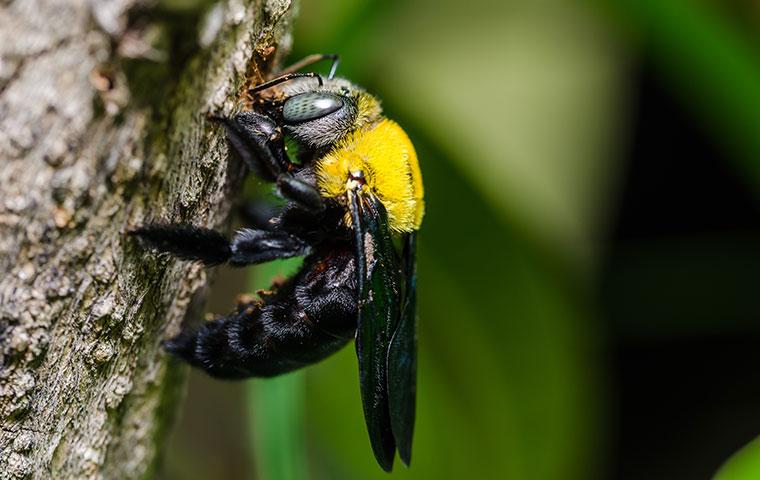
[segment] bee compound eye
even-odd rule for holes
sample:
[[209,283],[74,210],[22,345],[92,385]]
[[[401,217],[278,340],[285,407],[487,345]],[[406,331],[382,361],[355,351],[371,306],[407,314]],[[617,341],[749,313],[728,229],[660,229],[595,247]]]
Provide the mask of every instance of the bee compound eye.
[[285,101],[283,108],[283,117],[286,123],[298,123],[312,120],[320,118],[330,114],[340,109],[344,106],[343,100],[338,96],[327,93],[319,92],[310,92],[296,95]]

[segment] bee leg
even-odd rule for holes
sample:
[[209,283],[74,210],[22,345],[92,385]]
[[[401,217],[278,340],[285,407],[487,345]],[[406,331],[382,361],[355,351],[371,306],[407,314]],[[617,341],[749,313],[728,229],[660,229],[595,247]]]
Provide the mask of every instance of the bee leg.
[[322,212],[325,208],[323,200],[318,190],[312,185],[298,179],[289,174],[282,174],[277,179],[277,185],[280,192],[284,197],[313,212]]
[[275,229],[275,224],[278,216],[282,213],[282,209],[264,201],[257,200],[255,201],[248,201],[242,204],[239,209],[239,215],[247,227],[262,230],[266,230],[270,231]]
[[237,232],[230,245],[231,255],[229,263],[234,266],[241,266],[261,263],[276,259],[305,255],[310,252],[310,246],[295,235],[282,231],[272,231],[252,229],[244,229]]
[[279,126],[270,117],[249,110],[229,118],[220,119],[225,124],[228,140],[234,149],[252,171],[256,172],[262,179],[276,182],[283,196],[300,204],[307,209],[317,212],[323,211],[324,207],[321,197],[315,187],[296,178],[290,173],[294,166],[286,154],[283,134]]
[[220,233],[210,229],[199,228],[188,225],[178,224],[149,224],[129,231],[128,235],[137,237],[143,245],[161,252],[166,252],[184,260],[199,260],[208,266],[224,263],[231,257],[230,242]]
[[240,207],[240,214],[246,227],[258,230],[286,232],[297,237],[310,245],[320,244],[331,230],[325,225],[324,216],[313,211],[304,208],[298,203],[292,201],[283,206],[275,206],[265,201],[258,200],[245,203]]
[[218,119],[224,124],[228,140],[235,151],[250,169],[263,179],[269,181],[275,181],[279,175],[289,170],[291,164],[286,154],[284,140],[280,127],[268,116],[255,112],[247,111],[228,118],[222,117]]
[[250,229],[244,229],[236,233],[231,242],[220,233],[213,230],[178,224],[151,224],[132,230],[129,234],[138,237],[146,245],[159,251],[169,253],[183,260],[201,261],[208,266],[216,265],[227,262],[234,266],[240,266],[261,263],[279,258],[286,258],[307,254],[310,246],[294,235],[281,231],[270,231]]

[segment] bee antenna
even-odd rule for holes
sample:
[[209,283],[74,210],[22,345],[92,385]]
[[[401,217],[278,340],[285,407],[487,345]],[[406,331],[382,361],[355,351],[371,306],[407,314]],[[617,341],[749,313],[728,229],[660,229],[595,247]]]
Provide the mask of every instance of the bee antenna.
[[337,54],[312,54],[291,65],[280,72],[280,75],[296,72],[316,63],[325,60],[330,60],[332,61],[328,77],[329,81],[333,78],[337,70],[338,65],[340,61],[340,56]]
[[285,82],[298,78],[302,78],[306,77],[311,78],[318,78],[319,86],[323,86],[323,80],[321,76],[314,72],[305,72],[307,73],[293,72],[295,73],[290,73],[280,76],[249,89],[248,93],[253,94],[259,92]]
[[340,59],[339,55],[335,54],[330,54],[328,55],[324,55],[324,58],[333,60],[332,61],[332,62],[328,76],[328,80],[332,80],[333,79],[340,61]]

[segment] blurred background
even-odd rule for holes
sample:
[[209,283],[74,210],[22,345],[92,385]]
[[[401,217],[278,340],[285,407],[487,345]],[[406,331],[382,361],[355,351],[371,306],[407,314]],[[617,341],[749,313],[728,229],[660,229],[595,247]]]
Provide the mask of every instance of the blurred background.
[[[412,469],[398,463],[392,475],[385,475],[374,463],[362,417],[353,346],[310,369],[273,380],[225,384],[193,372],[181,421],[169,445],[161,479],[433,479],[454,478],[568,480],[583,479],[760,479],[760,406],[760,291],[760,4],[754,0],[649,0],[619,1],[504,0],[436,1],[303,0],[295,28],[292,61],[314,52],[342,54],[339,73],[382,97],[386,113],[406,127],[417,148],[425,180],[427,213],[419,241],[419,369],[418,412]],[[219,271],[209,312],[230,311],[236,293],[266,286],[273,275],[291,272],[298,264],[292,262],[248,270]],[[168,11],[197,8],[197,1],[167,1]]]

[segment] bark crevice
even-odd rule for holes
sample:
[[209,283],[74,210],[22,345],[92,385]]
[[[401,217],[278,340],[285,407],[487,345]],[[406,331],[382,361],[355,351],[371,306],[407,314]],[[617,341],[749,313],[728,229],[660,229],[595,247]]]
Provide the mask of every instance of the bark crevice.
[[[221,128],[207,120],[207,113],[228,114],[238,109],[250,74],[263,78],[288,49],[292,9],[289,0],[230,0],[223,4],[221,27],[210,45],[182,65],[152,65],[164,71],[168,94],[148,102],[135,101],[134,90],[147,85],[129,84],[123,62],[152,61],[121,58],[123,41],[136,41],[128,21],[131,10],[158,8],[154,2],[124,0],[96,3],[83,0],[17,0],[0,6],[0,268],[0,447],[0,478],[143,478],[152,472],[182,391],[184,367],[166,357],[159,342],[177,332],[183,319],[198,319],[208,280],[207,272],[198,265],[147,255],[123,235],[127,229],[151,220],[178,221],[224,229],[241,179],[242,165],[230,158]],[[160,17],[165,27],[171,16],[164,13]],[[106,8],[93,18],[91,9]],[[142,24],[139,32],[154,31]]]

